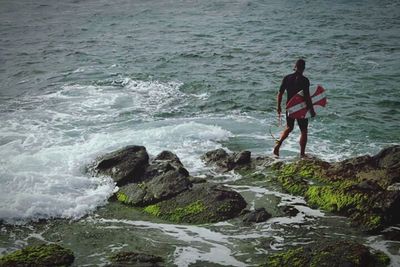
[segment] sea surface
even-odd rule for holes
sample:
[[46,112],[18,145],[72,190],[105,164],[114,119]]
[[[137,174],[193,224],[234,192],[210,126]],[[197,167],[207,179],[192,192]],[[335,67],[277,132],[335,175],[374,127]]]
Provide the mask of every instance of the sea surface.
[[[400,142],[400,1],[354,1],[225,0],[217,1],[153,0],[149,1],[129,0],[72,0],[56,1],[0,0],[0,220],[7,225],[19,225],[42,219],[56,218],[77,220],[83,217],[87,226],[112,224],[114,219],[86,219],[104,206],[116,189],[111,179],[90,177],[84,168],[100,155],[128,145],[144,145],[152,157],[164,150],[170,150],[178,155],[191,174],[200,176],[208,171],[199,157],[207,151],[221,147],[231,151],[249,150],[255,155],[269,155],[281,130],[276,112],[276,94],[283,77],[291,72],[295,61],[303,57],[307,63],[305,74],[310,80],[312,89],[321,84],[326,88],[329,103],[310,123],[307,153],[329,161],[337,161],[364,154],[374,154],[383,148]],[[230,239],[221,232],[230,230],[229,225],[216,230],[217,234],[201,232],[216,239],[211,241],[200,236],[196,242],[214,244],[217,251],[188,246],[189,238],[183,238],[184,227],[131,220],[115,224],[168,232],[172,226],[176,239],[185,244],[183,250],[172,250],[169,261],[182,267],[195,263],[190,255],[196,255],[196,260],[223,265],[245,266],[257,263],[242,256],[256,253],[249,248],[235,252],[221,244]],[[281,160],[290,160],[299,156],[299,129],[295,130],[281,148]],[[26,244],[4,225],[0,254]],[[269,188],[248,186],[237,191],[248,192],[248,198],[253,200],[268,195],[283,199],[288,198]],[[309,210],[310,218],[322,216],[319,210]],[[259,236],[270,236],[270,228],[266,227]],[[390,251],[400,264],[399,251]],[[211,230],[207,228],[191,229],[192,233]],[[34,232],[33,236],[43,240],[43,235]]]

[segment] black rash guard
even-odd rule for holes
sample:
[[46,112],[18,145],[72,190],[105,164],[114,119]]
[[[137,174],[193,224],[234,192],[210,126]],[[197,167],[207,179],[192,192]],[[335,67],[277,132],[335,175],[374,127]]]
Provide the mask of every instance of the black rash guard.
[[302,74],[295,72],[295,73],[285,76],[280,87],[279,92],[283,94],[286,89],[287,93],[287,99],[286,103],[295,95],[302,90],[303,90],[304,94],[304,98],[306,102],[309,109],[311,107],[308,105],[312,103],[307,103],[310,95],[309,90],[310,84],[309,79],[302,75]]

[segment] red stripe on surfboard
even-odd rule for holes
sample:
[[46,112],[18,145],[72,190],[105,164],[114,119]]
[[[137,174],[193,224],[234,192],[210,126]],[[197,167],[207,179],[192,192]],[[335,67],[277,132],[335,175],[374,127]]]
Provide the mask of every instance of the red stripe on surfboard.
[[[286,107],[287,110],[292,108],[292,109],[296,109],[295,106],[305,102],[303,97],[302,94],[298,93],[289,100]],[[289,117],[297,119],[301,118],[305,118],[305,115],[306,117],[308,111],[306,107],[305,107],[295,112],[290,112],[290,110],[289,111]],[[317,88],[311,97],[312,99],[312,103],[314,99],[325,92],[324,88],[320,85],[318,85]],[[313,104],[313,105],[326,106],[327,102],[326,96],[319,96],[323,98],[314,103]]]

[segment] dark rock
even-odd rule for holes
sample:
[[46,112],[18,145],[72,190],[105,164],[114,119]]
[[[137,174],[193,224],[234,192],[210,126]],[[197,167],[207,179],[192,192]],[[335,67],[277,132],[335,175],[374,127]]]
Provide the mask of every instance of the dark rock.
[[136,182],[140,182],[143,174],[145,170],[148,165],[149,157],[146,150],[144,146],[129,146],[122,149],[108,154],[104,156],[99,159],[97,164],[94,168],[97,175],[106,175],[111,176],[118,186],[124,185],[128,183]]
[[229,154],[223,149],[222,148],[218,149],[206,152],[202,157],[203,160],[207,163],[215,163],[221,161],[227,160],[229,158]]
[[396,241],[400,241],[400,229],[398,228],[391,227],[387,229],[386,229],[382,232],[385,239],[388,240]]
[[251,163],[251,152],[249,151],[244,151],[230,155],[223,149],[218,149],[216,150],[210,151],[206,153],[202,156],[202,158],[206,163],[207,164],[211,164],[217,166],[219,170],[224,172],[229,171],[236,168],[242,167],[247,164]]
[[289,266],[303,266],[348,267],[385,266],[389,264],[390,259],[383,253],[372,254],[366,246],[350,241],[327,241],[323,243],[316,243],[308,246],[291,249],[285,252],[278,253],[274,255],[269,256],[267,262],[266,266],[274,267]]
[[375,192],[382,191],[383,189],[380,185],[373,181],[368,180],[364,180],[357,184],[352,187],[352,189],[358,190],[366,192],[370,191]]
[[273,216],[264,209],[266,208],[258,208],[260,209],[256,209],[245,215],[243,219],[243,222],[248,222],[246,223],[253,222],[257,223],[266,221]]
[[207,182],[207,179],[200,177],[195,177],[189,176],[189,178],[190,182],[194,184],[205,183]]
[[287,216],[292,217],[296,216],[299,212],[300,211],[293,206],[290,205],[282,207],[282,209],[283,213]]
[[243,151],[241,152],[233,155],[233,163],[237,165],[241,165],[248,164],[251,162],[251,152],[249,151]]
[[177,155],[169,151],[162,151],[161,153],[156,156],[154,160],[157,161],[167,161],[172,164],[174,165],[183,167],[183,165]]
[[157,256],[136,252],[120,252],[110,258],[111,262],[113,263],[107,266],[112,267],[155,267],[164,266],[163,262],[164,262],[163,258]]
[[0,266],[33,266],[50,266],[48,267],[57,266],[70,266],[74,260],[74,256],[71,250],[64,248],[57,244],[43,244],[45,245],[29,246],[4,256],[0,258]]
[[174,197],[179,194],[188,189],[192,186],[187,171],[182,167],[176,168],[168,163],[162,163],[162,168],[158,169],[159,164],[151,166],[146,172],[146,181],[139,183],[129,184],[121,187],[117,193],[118,200],[126,204],[137,206],[142,206],[151,204]]
[[326,172],[327,176],[334,177],[355,178],[359,172],[364,171],[368,171],[373,169],[376,168],[375,162],[373,158],[367,155],[368,156],[364,156],[348,159],[340,162],[334,163],[332,164]]
[[144,208],[144,211],[152,215],[157,216],[166,220],[179,223],[196,223],[194,224],[208,223],[221,221],[233,218],[239,215],[246,206],[247,204],[240,194],[228,188],[221,185],[208,183],[203,183],[201,184],[194,184],[192,188],[183,192],[175,197]]

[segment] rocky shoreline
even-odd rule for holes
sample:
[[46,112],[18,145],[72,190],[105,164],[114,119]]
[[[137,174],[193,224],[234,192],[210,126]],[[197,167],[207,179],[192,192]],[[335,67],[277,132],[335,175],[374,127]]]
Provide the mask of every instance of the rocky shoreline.
[[[380,233],[389,226],[400,223],[400,146],[394,146],[384,149],[375,156],[364,156],[333,163],[326,162],[316,158],[311,158],[288,162],[279,161],[270,157],[252,157],[250,151],[230,154],[221,149],[207,152],[202,158],[205,163],[214,168],[215,172],[221,174],[232,171],[241,175],[243,183],[249,180],[271,181],[281,186],[283,190],[293,195],[303,196],[310,207],[319,208],[328,212],[348,217],[352,225],[361,229],[367,234]],[[165,150],[151,160],[144,146],[129,146],[98,158],[87,170],[93,176],[110,176],[119,188],[111,200],[120,202],[134,209],[162,220],[178,224],[201,224],[218,222],[240,217],[243,222],[249,224],[263,222],[273,217],[265,208],[247,210],[248,204],[240,194],[231,188],[202,177],[192,177],[175,154]],[[327,240],[328,245],[314,244],[289,250],[266,257],[266,266],[388,266],[389,258],[382,253],[370,249],[361,244],[336,240]],[[0,258],[0,266],[69,266],[73,261],[73,255],[66,249],[66,261],[59,264],[55,261],[49,265],[35,262],[46,254],[39,251],[51,251],[47,246],[26,248]],[[132,251],[115,255],[110,266],[162,266],[164,262],[161,258]],[[292,207],[283,207],[283,213],[287,216],[295,216],[299,211]],[[341,256],[344,250],[348,253],[348,257],[341,257],[342,261],[339,265],[332,263],[331,258]],[[398,235],[385,232],[388,237],[396,239]],[[336,246],[342,249],[329,249]],[[27,259],[35,261],[26,263]],[[22,259],[19,265],[17,259]]]

